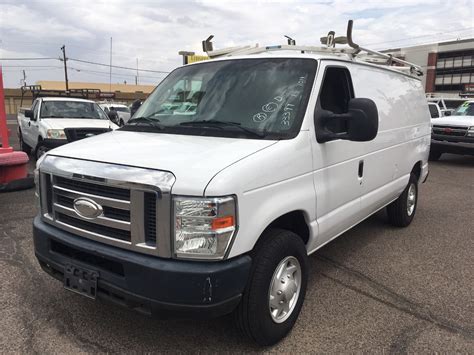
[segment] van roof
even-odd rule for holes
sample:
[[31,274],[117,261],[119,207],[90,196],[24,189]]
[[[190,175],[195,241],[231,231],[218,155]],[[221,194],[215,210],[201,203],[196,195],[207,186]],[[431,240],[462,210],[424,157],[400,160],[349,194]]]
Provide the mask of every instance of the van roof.
[[[306,53],[296,52],[293,50],[279,50],[277,51],[269,51],[260,53],[226,56],[221,56],[213,58],[205,62],[216,61],[259,58],[305,58],[317,60],[335,60],[369,66],[376,69],[388,70],[393,73],[404,75],[417,80],[421,80],[421,79],[413,75],[412,76],[408,70],[401,71],[408,68],[394,66],[384,65],[368,62],[357,57],[353,57],[350,53],[346,53],[337,51],[330,53]],[[186,65],[197,65],[204,62],[195,62]]]

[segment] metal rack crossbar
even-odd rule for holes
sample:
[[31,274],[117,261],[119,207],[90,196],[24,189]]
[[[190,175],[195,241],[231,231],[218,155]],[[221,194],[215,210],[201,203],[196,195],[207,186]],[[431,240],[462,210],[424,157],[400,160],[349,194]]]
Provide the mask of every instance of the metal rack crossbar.
[[[288,45],[260,46],[258,44],[245,46],[230,47],[217,50],[213,50],[213,45],[211,41],[214,36],[212,35],[202,42],[203,50],[211,58],[257,54],[274,51],[285,51],[289,50],[304,53],[317,53],[347,55],[350,60],[355,59],[372,64],[387,65],[396,70],[403,71],[409,71],[409,73],[419,76],[423,75],[421,67],[413,63],[401,59],[388,54],[369,49],[361,46],[353,42],[352,37],[353,20],[348,20],[347,37],[334,37],[334,32],[330,31],[327,37],[322,37],[321,42],[327,45],[326,47],[310,46],[298,46],[293,39],[289,38]],[[340,44],[348,44],[350,48],[336,48],[335,43]],[[399,66],[391,66],[396,62]]]

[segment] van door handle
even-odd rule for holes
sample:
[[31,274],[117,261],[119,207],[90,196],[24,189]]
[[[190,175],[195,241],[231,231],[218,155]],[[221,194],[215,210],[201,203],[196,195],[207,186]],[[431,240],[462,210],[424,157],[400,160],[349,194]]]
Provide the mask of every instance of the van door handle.
[[363,177],[364,163],[364,161],[362,160],[359,161],[358,172],[358,177],[361,178]]

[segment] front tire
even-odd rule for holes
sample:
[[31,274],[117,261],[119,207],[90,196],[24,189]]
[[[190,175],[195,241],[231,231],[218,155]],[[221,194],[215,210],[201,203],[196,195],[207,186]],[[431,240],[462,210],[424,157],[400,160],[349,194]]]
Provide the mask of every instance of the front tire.
[[431,161],[435,161],[439,160],[442,154],[442,152],[438,151],[430,150],[429,155],[429,160]]
[[47,148],[46,147],[42,142],[38,142],[38,145],[36,149],[35,156],[36,160],[39,160],[40,157],[47,152]]
[[305,246],[300,237],[292,232],[279,229],[270,229],[263,234],[261,241],[254,251],[253,256],[253,263],[249,280],[240,304],[234,312],[234,318],[239,329],[247,336],[260,345],[266,346],[274,344],[284,338],[292,329],[299,315],[305,296],[307,284],[307,254]]
[[414,217],[416,211],[418,196],[418,179],[415,174],[411,173],[409,182],[407,186],[398,199],[393,202],[387,206],[387,212],[390,223],[395,226],[400,227],[407,227],[412,221]]

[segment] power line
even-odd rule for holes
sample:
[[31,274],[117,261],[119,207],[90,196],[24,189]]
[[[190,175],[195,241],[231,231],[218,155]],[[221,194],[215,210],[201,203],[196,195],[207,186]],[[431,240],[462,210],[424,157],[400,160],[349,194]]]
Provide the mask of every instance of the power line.
[[369,46],[381,44],[398,42],[403,41],[420,38],[426,37],[437,36],[451,33],[456,32],[461,32],[474,29],[474,27],[468,27],[466,28],[461,28],[459,29],[442,32],[431,34],[416,36],[411,37],[407,37],[399,39],[381,42],[376,43],[372,43],[366,44],[366,46],[371,45]]
[[70,60],[75,61],[77,62],[89,64],[115,68],[122,69],[137,71],[157,73],[163,74],[167,74],[170,72],[166,71],[162,71],[145,69],[134,68],[121,66],[107,64],[89,61],[79,59],[69,58],[67,59]]
[[58,58],[48,57],[31,57],[29,58],[0,58],[0,61],[6,60],[19,61],[37,60],[59,60]]

